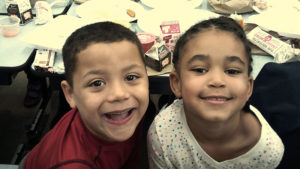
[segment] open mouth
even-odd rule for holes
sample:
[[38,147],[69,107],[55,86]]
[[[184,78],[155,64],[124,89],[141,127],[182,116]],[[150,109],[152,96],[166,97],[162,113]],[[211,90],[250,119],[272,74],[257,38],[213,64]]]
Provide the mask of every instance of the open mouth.
[[104,114],[104,119],[108,122],[112,124],[120,125],[125,123],[129,121],[133,115],[133,110],[135,109],[129,109],[129,110],[117,112],[113,112]]

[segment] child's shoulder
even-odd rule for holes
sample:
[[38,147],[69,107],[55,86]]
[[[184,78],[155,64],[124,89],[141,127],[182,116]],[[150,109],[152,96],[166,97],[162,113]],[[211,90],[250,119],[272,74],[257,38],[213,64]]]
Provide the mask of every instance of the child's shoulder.
[[269,154],[277,154],[279,157],[282,156],[282,155],[284,148],[282,141],[278,135],[269,124],[265,119],[259,110],[255,108],[256,107],[250,105],[250,109],[253,114],[258,120],[258,122],[260,126],[260,133],[258,142],[256,147],[260,147],[258,148],[261,152],[262,149],[264,149],[268,150]]
[[175,128],[183,124],[185,117],[184,118],[183,105],[182,100],[175,100],[173,103],[166,107],[161,109],[160,111],[156,116],[152,124],[156,129],[165,130],[171,130],[171,128]]
[[170,122],[171,119],[175,119],[179,117],[177,116],[181,116],[180,114],[182,113],[183,109],[183,104],[182,100],[176,99],[178,100],[174,100],[174,102],[168,106],[167,107],[163,107],[155,118],[155,121],[166,121]]

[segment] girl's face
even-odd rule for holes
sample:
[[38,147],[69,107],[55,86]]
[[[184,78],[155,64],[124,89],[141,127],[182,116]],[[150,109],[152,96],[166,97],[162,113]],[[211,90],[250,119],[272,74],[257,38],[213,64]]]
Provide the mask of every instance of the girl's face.
[[68,101],[72,108],[77,107],[83,122],[90,131],[99,138],[109,141],[124,141],[131,137],[146,111],[149,99],[148,80],[146,69],[136,45],[128,41],[121,41],[110,43],[95,43],[90,45],[85,49],[81,51],[78,55],[77,67],[73,79],[74,84],[72,89],[64,80],[62,87]]
[[177,72],[172,72],[170,75],[170,81],[173,92],[178,97],[182,97],[184,104],[184,109],[187,116],[201,120],[213,122],[224,122],[240,112],[252,93],[253,83],[253,78],[248,76],[248,62],[243,44],[235,35],[229,32],[220,30],[208,30],[198,34],[189,41],[180,53],[179,63]]

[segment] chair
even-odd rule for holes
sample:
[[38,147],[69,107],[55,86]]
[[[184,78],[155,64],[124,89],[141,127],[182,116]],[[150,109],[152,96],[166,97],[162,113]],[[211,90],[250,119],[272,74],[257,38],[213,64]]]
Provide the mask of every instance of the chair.
[[255,80],[253,93],[249,101],[251,105],[255,106],[258,109],[281,138],[285,146],[285,150],[283,158],[278,168],[288,169],[298,167],[300,166],[300,159],[299,161],[300,153],[300,141],[300,93],[300,61],[290,62],[281,64],[275,63],[267,63],[262,69]]

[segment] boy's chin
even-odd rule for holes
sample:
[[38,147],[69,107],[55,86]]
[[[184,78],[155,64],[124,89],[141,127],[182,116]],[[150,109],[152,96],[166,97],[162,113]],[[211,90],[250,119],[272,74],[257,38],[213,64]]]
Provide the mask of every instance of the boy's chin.
[[126,131],[120,132],[116,132],[111,135],[111,141],[122,142],[127,140],[134,134],[135,130],[136,129],[131,129]]

